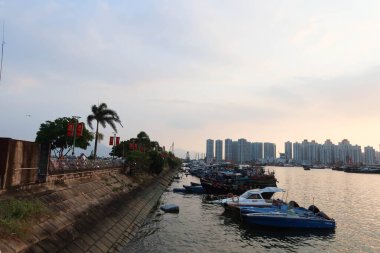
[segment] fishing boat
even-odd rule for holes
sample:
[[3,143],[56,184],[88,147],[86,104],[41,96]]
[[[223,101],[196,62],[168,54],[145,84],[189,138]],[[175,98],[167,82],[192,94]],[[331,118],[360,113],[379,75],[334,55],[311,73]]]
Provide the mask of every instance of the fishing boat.
[[284,205],[276,211],[270,210],[263,210],[261,213],[259,209],[258,212],[242,213],[241,216],[242,219],[246,224],[251,225],[271,227],[282,228],[295,228],[322,229],[335,229],[336,225],[335,220],[329,217],[324,213],[318,210],[318,212],[303,208],[303,207],[294,208],[290,208],[286,205]]
[[261,189],[267,187],[277,187],[277,180],[275,177],[274,172],[265,172],[264,167],[254,167],[240,169],[214,171],[205,175],[205,176],[200,178],[201,185],[205,189],[206,193],[212,194],[225,195],[231,193],[235,195],[240,195],[247,191],[247,190],[259,188]]

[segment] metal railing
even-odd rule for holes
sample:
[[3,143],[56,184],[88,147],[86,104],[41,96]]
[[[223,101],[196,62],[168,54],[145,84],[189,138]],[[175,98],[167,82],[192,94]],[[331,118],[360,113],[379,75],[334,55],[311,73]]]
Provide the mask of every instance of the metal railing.
[[100,160],[102,159],[97,160],[81,159],[79,158],[75,159],[63,158],[65,159],[59,158],[60,159],[54,158],[50,158],[49,168],[48,170],[50,175],[52,174],[56,174],[76,172],[95,170],[99,170],[113,168],[123,168],[124,164],[123,160],[118,159],[112,160],[109,159],[105,160]]

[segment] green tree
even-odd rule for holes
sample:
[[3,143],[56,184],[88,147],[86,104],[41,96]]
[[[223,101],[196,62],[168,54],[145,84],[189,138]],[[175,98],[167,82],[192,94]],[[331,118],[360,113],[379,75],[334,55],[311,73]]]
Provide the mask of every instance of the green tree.
[[158,174],[163,170],[164,164],[164,160],[161,156],[159,152],[155,151],[151,151],[149,152],[150,164],[150,171],[153,173]]
[[134,170],[138,169],[138,170],[147,172],[148,169],[150,164],[149,157],[143,153],[139,151],[129,151],[127,155],[127,162],[128,166]]
[[172,152],[169,152],[167,156],[167,163],[170,169],[176,169],[180,167],[182,163],[181,159],[180,159],[176,157],[175,156]]
[[87,122],[91,129],[93,129],[92,122],[94,119],[96,122],[95,145],[94,150],[94,159],[96,159],[99,130],[99,123],[104,129],[108,123],[111,127],[116,133],[117,131],[115,123],[118,123],[123,127],[120,120],[118,115],[115,111],[108,108],[106,103],[102,103],[98,106],[94,105],[91,108],[92,114],[88,115],[87,120]]
[[[39,129],[36,135],[36,142],[43,144],[51,144],[51,150],[58,156],[66,155],[71,149],[73,144],[73,137],[67,137],[67,127],[70,122],[73,122],[73,118],[63,117],[57,119],[53,121],[47,121],[41,124]],[[90,143],[94,138],[93,134],[84,127],[82,137],[77,137],[75,142],[75,146],[80,148],[85,149],[90,145]],[[66,150],[65,154],[62,153]]]
[[146,132],[142,131],[137,135],[137,141],[139,145],[140,148],[143,147],[144,151],[149,151],[151,147],[150,143],[150,139],[148,135],[147,136]]

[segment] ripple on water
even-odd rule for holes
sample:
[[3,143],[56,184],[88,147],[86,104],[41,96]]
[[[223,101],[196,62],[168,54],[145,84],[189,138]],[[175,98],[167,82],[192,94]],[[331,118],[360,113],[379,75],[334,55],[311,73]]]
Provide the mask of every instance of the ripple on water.
[[[213,252],[315,252],[380,252],[380,222],[378,218],[380,211],[380,206],[373,203],[380,203],[380,175],[367,175],[353,174],[329,170],[317,170],[305,171],[301,168],[277,168],[271,167],[270,170],[275,170],[277,178],[279,182],[278,186],[287,190],[286,200],[294,200],[306,207],[313,203],[337,222],[337,227],[335,231],[298,231],[247,227],[238,220],[225,213],[222,207],[203,203],[199,195],[183,195],[167,191],[162,198],[162,203],[173,203],[180,206],[180,212],[176,214],[164,214],[160,216],[153,216],[142,228],[135,239],[125,247],[124,252]],[[197,178],[190,176],[172,184],[173,188],[179,187],[192,181],[196,182]]]

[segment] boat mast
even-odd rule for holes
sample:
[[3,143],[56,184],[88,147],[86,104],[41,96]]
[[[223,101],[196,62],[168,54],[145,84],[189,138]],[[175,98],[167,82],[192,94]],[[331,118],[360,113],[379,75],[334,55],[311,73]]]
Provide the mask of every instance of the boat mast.
[[4,47],[5,42],[4,40],[4,36],[5,32],[4,31],[5,23],[3,20],[3,27],[2,42],[1,52],[0,67],[0,80],[1,82],[2,74],[3,59]]

